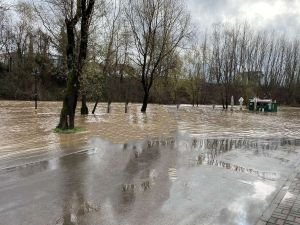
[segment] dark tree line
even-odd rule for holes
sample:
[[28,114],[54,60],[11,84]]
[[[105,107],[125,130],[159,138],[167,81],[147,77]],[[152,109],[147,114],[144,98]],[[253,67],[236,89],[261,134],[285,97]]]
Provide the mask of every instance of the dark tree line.
[[[51,93],[60,88],[61,85],[53,86],[52,78],[51,74],[56,74],[55,67],[58,63],[56,56],[50,54],[51,42],[50,36],[39,27],[33,25],[36,18],[33,8],[29,4],[23,3],[16,4],[18,5],[2,7],[0,10],[1,15],[0,20],[0,26],[1,30],[0,35],[0,95],[2,98],[13,99],[30,99],[32,95],[33,71],[38,67],[40,76],[39,82],[47,88],[41,93],[44,98],[52,98]],[[9,13],[14,10],[18,14],[18,18],[13,22]]]
[[300,103],[299,86],[300,88],[300,75],[299,40],[296,39],[292,40],[282,36],[277,36],[275,32],[257,32],[246,24],[242,25],[238,24],[234,25],[229,25],[219,24],[213,26],[211,33],[206,34],[204,39],[189,52],[186,62],[186,72],[191,80],[193,99],[196,98],[198,103],[198,96],[206,97],[207,89],[207,85],[212,86],[216,89],[219,96],[215,101],[222,104],[224,109],[227,109],[231,96],[235,96],[235,100],[242,95],[246,100],[252,97],[271,98],[279,100],[284,104]]

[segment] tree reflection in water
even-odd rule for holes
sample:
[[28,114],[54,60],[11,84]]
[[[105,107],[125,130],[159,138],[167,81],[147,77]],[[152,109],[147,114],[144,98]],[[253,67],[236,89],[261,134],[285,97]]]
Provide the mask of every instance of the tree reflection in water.
[[94,206],[86,200],[85,195],[85,185],[86,173],[84,173],[84,165],[88,159],[88,154],[77,154],[70,157],[62,157],[59,162],[62,169],[63,169],[62,184],[63,207],[63,214],[62,218],[57,221],[59,225],[75,225],[80,224],[80,218],[85,215],[92,212],[96,212],[100,209],[96,206]]
[[[199,139],[193,138],[190,145],[191,149],[198,150],[201,152],[196,158],[196,165],[205,165],[218,167],[238,172],[243,173],[251,174],[265,179],[271,180],[275,180],[279,178],[279,174],[274,172],[267,172],[256,170],[251,168],[247,168],[237,165],[218,159],[221,155],[234,150],[250,152],[257,156],[270,157],[272,151],[282,150],[286,150],[287,153],[296,153],[296,146],[299,146],[299,140],[295,139],[241,139],[222,138],[218,139]],[[276,158],[284,162],[288,162],[288,160],[281,158]]]

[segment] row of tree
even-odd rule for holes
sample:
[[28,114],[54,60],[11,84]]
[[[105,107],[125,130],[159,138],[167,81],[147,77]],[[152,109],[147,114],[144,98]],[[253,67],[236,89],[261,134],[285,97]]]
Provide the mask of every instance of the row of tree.
[[[285,97],[285,102],[289,104],[296,100],[299,101],[299,92],[295,97],[295,91],[299,88],[300,76],[299,40],[290,40],[282,36],[276,37],[274,32],[269,33],[265,32],[256,32],[250,28],[248,24],[229,26],[221,25],[216,25],[211,32],[208,49],[206,38],[205,38],[201,48],[202,54],[202,69],[204,78],[212,79],[220,87],[219,91],[224,109],[228,107],[229,97],[234,94],[239,89],[240,93],[245,97],[258,96],[270,98],[274,98],[279,97],[277,92],[288,92]],[[208,75],[204,75],[207,71]]]
[[[299,40],[291,39],[268,32],[256,31],[247,24],[217,24],[203,34],[192,28],[189,15],[183,2],[171,0],[48,0],[33,4],[22,2],[12,6],[2,5],[0,18],[1,33],[0,86],[5,87],[0,93],[4,97],[13,95],[17,98],[22,95],[26,94],[26,90],[31,90],[33,77],[32,72],[35,68],[39,69],[42,88],[40,92],[56,93],[58,98],[64,98],[59,127],[63,129],[74,128],[75,108],[80,95],[82,100],[81,113],[88,114],[86,103],[87,99],[95,100],[94,112],[99,101],[143,101],[141,112],[146,112],[148,102],[174,103],[189,102],[193,104],[221,103],[226,110],[231,96],[249,98],[255,96],[275,98],[286,104],[300,103],[300,48]],[[12,83],[13,90],[9,89],[8,81]]]

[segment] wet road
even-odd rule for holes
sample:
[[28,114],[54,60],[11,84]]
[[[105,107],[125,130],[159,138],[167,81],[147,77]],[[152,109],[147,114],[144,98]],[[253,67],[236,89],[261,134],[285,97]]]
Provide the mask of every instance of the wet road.
[[77,117],[77,122],[85,131],[75,134],[53,134],[53,128],[57,124],[60,103],[41,103],[36,114],[30,102],[0,102],[0,130],[0,224],[6,225],[103,224],[137,225],[144,224],[172,225],[177,224],[187,225],[198,224],[254,224],[293,170],[299,165],[300,137],[300,109],[283,108],[276,114],[259,114],[235,111],[227,113],[204,106],[197,108],[182,106],[178,112],[174,106],[163,106],[151,105],[146,115],[139,112],[140,105],[131,105],[129,114],[123,114],[123,104],[112,104],[112,114],[106,114],[105,104],[101,105],[95,116]]

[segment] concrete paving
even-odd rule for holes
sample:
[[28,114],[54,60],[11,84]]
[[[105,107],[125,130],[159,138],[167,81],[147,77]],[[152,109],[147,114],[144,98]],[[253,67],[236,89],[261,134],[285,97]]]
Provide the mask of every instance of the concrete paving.
[[262,217],[258,222],[257,225],[300,225],[300,173],[295,171],[291,178],[285,184],[277,196],[270,205]]

